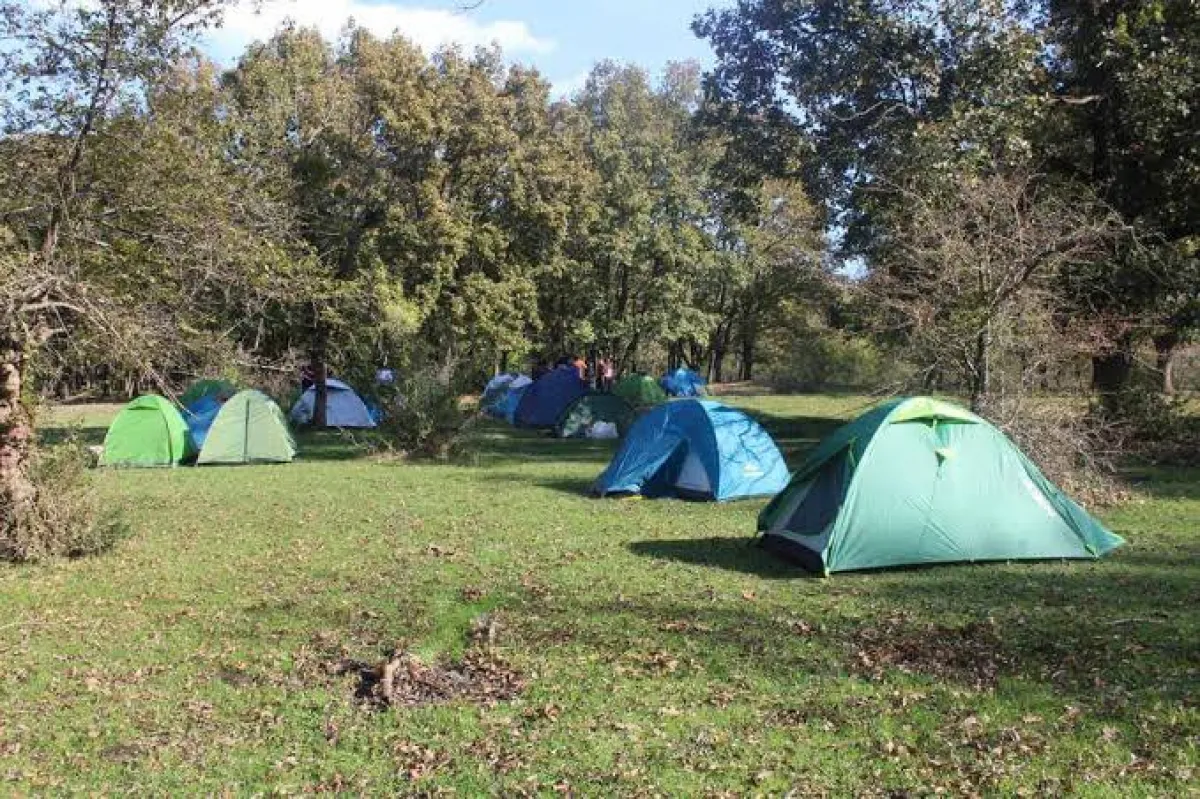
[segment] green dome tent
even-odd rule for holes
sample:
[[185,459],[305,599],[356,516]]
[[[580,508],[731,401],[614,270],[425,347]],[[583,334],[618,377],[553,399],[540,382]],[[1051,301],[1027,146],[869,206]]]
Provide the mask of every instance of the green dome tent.
[[270,398],[258,391],[248,390],[238,393],[224,404],[211,426],[197,460],[197,464],[240,464],[256,462],[291,462],[296,454],[295,445],[282,412]]
[[597,422],[606,422],[615,424],[620,435],[624,436],[636,417],[635,409],[622,398],[614,394],[602,393],[589,393],[579,398],[567,407],[556,428],[556,435],[561,438],[576,438],[585,437],[590,426]]
[[667,401],[667,395],[659,383],[649,376],[640,374],[630,374],[620,379],[613,387],[612,392],[635,407],[648,407]]
[[214,379],[201,379],[191,384],[179,398],[180,405],[187,407],[204,397],[212,396],[224,401],[237,393],[237,388],[231,383],[227,381]]
[[994,426],[959,406],[929,398],[912,398],[889,402],[866,413],[826,438],[809,456],[786,487],[760,514],[758,524],[762,546],[819,573],[935,563],[1036,559],[1099,558],[1124,543],[1051,484],[1028,458]]
[[188,427],[178,410],[165,398],[155,395],[145,395],[135,399],[123,407],[107,431],[102,455],[99,462],[101,466],[152,467],[177,465],[193,454]]

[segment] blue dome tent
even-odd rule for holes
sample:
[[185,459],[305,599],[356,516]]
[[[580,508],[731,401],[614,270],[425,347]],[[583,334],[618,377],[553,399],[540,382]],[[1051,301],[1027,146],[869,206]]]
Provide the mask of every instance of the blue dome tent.
[[210,428],[224,405],[224,401],[216,396],[212,395],[204,395],[185,407],[182,415],[189,429],[191,439],[197,451],[202,449]]
[[670,497],[700,498],[721,501],[758,496],[773,496],[787,487],[790,475],[779,449],[766,431],[745,413],[713,401],[689,399],[662,404],[643,415],[634,425],[606,470],[598,478],[593,490],[596,495],[641,494],[648,497]]
[[515,425],[517,410],[524,395],[529,388],[529,384],[517,387],[510,388],[503,398],[493,406],[495,417],[503,419],[510,424]]
[[526,389],[517,407],[515,415],[515,423],[518,427],[535,428],[551,428],[556,426],[568,406],[587,392],[588,388],[584,380],[580,378],[578,370],[573,366],[560,366],[537,379]]
[[706,381],[696,372],[690,369],[681,367],[665,375],[660,381],[664,390],[672,397],[696,397],[703,396],[706,392]]

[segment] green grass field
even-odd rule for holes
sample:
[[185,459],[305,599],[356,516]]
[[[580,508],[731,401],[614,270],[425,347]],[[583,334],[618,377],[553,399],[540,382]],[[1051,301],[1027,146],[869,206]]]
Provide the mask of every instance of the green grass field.
[[[95,476],[108,505],[120,510],[129,534],[110,555],[0,570],[0,773],[6,792],[285,793],[322,789],[377,793],[778,794],[1011,793],[1180,796],[1196,790],[1200,723],[1200,471],[1139,473],[1136,500],[1102,516],[1130,544],[1105,562],[960,566],[812,578],[748,545],[760,503],[712,504],[588,499],[584,493],[611,453],[609,444],[561,442],[484,424],[462,465],[425,465],[361,456],[353,441],[330,435],[301,441],[304,459],[287,466],[101,472]],[[495,648],[529,683],[515,701],[379,710],[354,700],[359,678],[330,668],[345,657],[375,663],[399,646],[430,660],[461,655],[475,620],[487,612],[497,621]],[[790,462],[864,403],[863,398],[748,397],[733,400],[753,410],[776,434]],[[102,438],[108,408],[63,411],[42,422],[47,438],[78,422],[87,438]]]

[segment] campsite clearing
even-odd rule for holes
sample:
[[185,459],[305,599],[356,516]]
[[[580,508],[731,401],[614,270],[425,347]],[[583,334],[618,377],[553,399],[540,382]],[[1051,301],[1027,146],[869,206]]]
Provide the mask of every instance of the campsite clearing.
[[[1129,544],[1101,561],[947,566],[816,578],[748,544],[764,500],[728,504],[590,499],[585,495],[617,443],[560,439],[484,421],[462,465],[418,465],[361,455],[362,434],[306,434],[294,465],[97,471],[105,503],[122,510],[129,536],[110,554],[73,562],[0,569],[0,771],[14,792],[249,793],[323,788],[378,793],[446,790],[461,793],[782,793],[792,786],[844,795],[921,790],[1181,795],[1198,775],[1200,624],[1200,472],[1164,469],[1135,472],[1137,499],[1099,517]],[[793,468],[820,438],[865,405],[856,397],[737,397],[776,438]],[[366,667],[384,664],[397,646],[408,652],[406,675],[485,675],[442,704],[426,698],[385,707],[355,700]],[[82,419],[89,443],[99,443],[113,408],[93,413],[73,409],[42,420],[46,437],[62,436],[62,419]]]

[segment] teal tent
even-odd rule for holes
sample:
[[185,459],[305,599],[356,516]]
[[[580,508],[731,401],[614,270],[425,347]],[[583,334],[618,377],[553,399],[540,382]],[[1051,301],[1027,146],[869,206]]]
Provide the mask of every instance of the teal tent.
[[566,408],[556,428],[556,435],[561,438],[580,438],[587,437],[590,427],[599,422],[610,423],[616,426],[618,434],[622,436],[626,433],[636,418],[636,411],[631,405],[619,396],[609,393],[591,392],[579,398]]
[[180,405],[184,407],[190,406],[206,396],[215,398],[222,403],[237,393],[237,388],[228,381],[216,379],[200,379],[191,384],[188,388],[179,398]]
[[1124,543],[1049,482],[1036,467],[1011,441],[985,420],[956,405],[929,398],[909,398],[882,404],[832,434],[809,455],[789,484],[760,514],[758,525],[763,546],[820,573],[934,563],[1034,559],[1098,558]]

